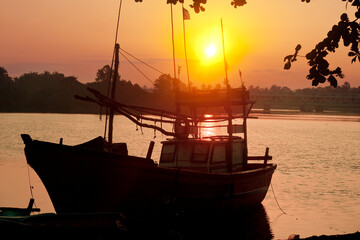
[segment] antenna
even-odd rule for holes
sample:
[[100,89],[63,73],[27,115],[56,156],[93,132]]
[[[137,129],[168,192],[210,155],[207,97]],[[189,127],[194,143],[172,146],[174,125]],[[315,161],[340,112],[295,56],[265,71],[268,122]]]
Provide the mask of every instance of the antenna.
[[244,88],[244,83],[242,77],[242,73],[240,69],[239,70],[239,74],[242,88],[243,86]]

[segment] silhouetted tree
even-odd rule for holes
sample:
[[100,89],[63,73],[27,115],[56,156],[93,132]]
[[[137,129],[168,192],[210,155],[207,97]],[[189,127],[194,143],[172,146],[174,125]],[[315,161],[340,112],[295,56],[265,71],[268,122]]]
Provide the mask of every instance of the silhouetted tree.
[[283,87],[275,85],[272,85],[270,89],[266,88],[261,88],[257,86],[250,85],[248,89],[249,89],[250,95],[290,95],[294,94],[301,95],[353,95],[359,98],[360,94],[360,86],[356,88],[352,88],[350,87],[350,83],[346,82],[345,81],[343,85],[336,88],[331,87],[331,86],[312,88],[308,88],[292,90],[287,87]]
[[111,69],[109,65],[105,65],[104,67],[98,70],[96,76],[95,81],[98,82],[109,81],[111,73]]
[[3,87],[8,84],[11,84],[12,80],[11,77],[8,76],[8,73],[6,69],[2,67],[0,67],[0,86]]
[[[329,82],[331,86],[335,87],[339,86],[336,77],[343,78],[344,76],[340,67],[336,67],[335,69],[329,69],[330,66],[328,62],[325,58],[330,53],[334,53],[339,46],[340,41],[342,38],[344,47],[350,47],[350,51],[348,55],[351,59],[351,64],[358,60],[360,63],[360,53],[359,49],[360,35],[360,27],[359,23],[360,15],[360,0],[343,0],[357,8],[357,12],[355,14],[355,19],[351,20],[346,13],[342,14],[338,23],[332,27],[332,28],[328,33],[326,38],[316,44],[315,48],[306,54],[306,58],[310,67],[309,74],[307,75],[307,79],[311,80],[314,87],[321,83]],[[285,64],[284,69],[290,69],[291,63],[297,60],[297,55],[301,48],[301,44],[295,48],[295,52],[293,55],[289,55],[284,58]],[[310,2],[310,0],[306,0],[306,2]]]
[[2,67],[0,67],[0,77],[7,76],[8,78],[8,73],[6,69]]
[[98,112],[98,108],[94,108],[94,104],[79,101],[74,98],[74,94],[85,95],[87,92],[86,87],[82,84],[78,82],[76,78],[72,76],[67,77],[60,73],[55,72],[53,73],[46,71],[44,73],[40,73],[33,72],[24,74],[17,78],[15,78],[15,89],[13,105],[11,109],[3,111],[30,112],[45,112],[68,113],[93,113]]
[[214,88],[215,89],[221,89],[221,85],[218,83],[217,83]]
[[12,110],[14,106],[15,90],[15,84],[13,80],[8,75],[8,73],[6,69],[2,67],[0,67],[0,110],[3,111],[10,111]]
[[172,84],[173,85],[171,76],[168,74],[162,74],[159,78],[155,80],[154,85],[154,91],[155,93],[166,94],[171,94],[173,90]]

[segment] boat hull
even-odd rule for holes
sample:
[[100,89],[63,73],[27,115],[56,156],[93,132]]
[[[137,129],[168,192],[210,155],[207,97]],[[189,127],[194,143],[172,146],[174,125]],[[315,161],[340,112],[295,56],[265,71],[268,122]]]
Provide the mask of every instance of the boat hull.
[[34,140],[26,143],[25,152],[28,164],[35,170],[46,188],[57,213],[86,213],[115,212],[132,213],[152,209],[161,206],[175,206],[183,210],[200,211],[236,211],[248,209],[261,203],[267,192],[276,165],[261,166],[245,171],[229,173],[208,173],[176,168],[159,167],[150,159],[118,154],[78,147],[38,141]]

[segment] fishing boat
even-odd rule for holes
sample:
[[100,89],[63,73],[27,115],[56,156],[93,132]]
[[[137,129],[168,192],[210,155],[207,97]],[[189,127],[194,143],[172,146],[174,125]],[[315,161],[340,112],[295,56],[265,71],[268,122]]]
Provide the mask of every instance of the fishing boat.
[[[152,160],[152,152],[155,142],[150,142],[147,157],[132,156],[128,154],[126,143],[112,143],[112,125],[109,125],[109,139],[99,137],[79,145],[70,146],[60,143],[53,143],[35,140],[25,133],[21,135],[24,142],[27,162],[39,176],[47,191],[57,213],[88,213],[119,212],[131,214],[170,205],[182,210],[192,212],[226,212],[246,210],[260,204],[267,193],[276,165],[268,162],[272,158],[267,147],[264,156],[248,156],[247,138],[247,120],[254,102],[250,100],[248,92],[244,86],[237,89],[229,88],[209,91],[189,92],[180,92],[174,83],[176,99],[176,112],[124,104],[115,101],[114,95],[107,97],[92,89],[93,97],[76,97],[80,99],[94,102],[111,110],[109,119],[111,123],[116,112],[127,118],[139,126],[151,128],[170,137],[162,142],[162,149],[159,161]],[[202,129],[225,127],[227,135],[202,136]],[[116,54],[113,88],[117,78],[118,54]],[[147,121],[159,123],[162,125],[144,123]],[[236,120],[242,124],[233,124]],[[170,131],[165,126],[172,126]],[[117,44],[116,51],[120,48]]]

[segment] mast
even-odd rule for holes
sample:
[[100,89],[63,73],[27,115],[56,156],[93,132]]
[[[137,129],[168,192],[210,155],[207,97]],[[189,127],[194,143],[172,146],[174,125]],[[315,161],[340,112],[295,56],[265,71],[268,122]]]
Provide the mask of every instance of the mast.
[[247,106],[246,99],[246,90],[244,84],[242,80],[242,75],[240,70],[239,69],[239,73],[241,81],[241,90],[243,106],[243,129],[244,135],[243,154],[243,165],[245,166],[247,163],[248,156],[247,137],[247,118],[249,113],[246,107]]
[[[113,79],[112,81],[111,94],[110,98],[114,100],[115,100],[116,90],[116,84],[119,74],[118,76],[119,57],[119,44],[115,44],[115,62]],[[111,149],[113,134],[113,123],[114,115],[114,111],[112,108],[110,109],[109,120],[108,141],[110,146],[110,151]]]
[[186,65],[187,72],[187,76],[189,92],[191,92],[191,87],[189,75],[188,61],[187,54],[186,44],[185,27],[185,20],[187,19],[191,19],[185,16],[185,10],[187,14],[188,13],[186,9],[184,8],[184,4],[182,3],[183,22],[183,30],[184,46],[184,50]]
[[[109,97],[110,93],[110,87],[113,70],[114,59],[115,57],[115,52],[117,41],[118,31],[119,29],[120,17],[122,6],[122,0],[120,0],[119,5],[117,21],[116,29],[115,34],[115,40],[114,42],[115,46],[112,57],[111,64],[109,80],[107,92],[107,97]],[[109,114],[109,109],[107,109],[106,114],[105,126],[104,135],[104,139],[105,139],[107,131],[107,127]],[[108,134],[109,135],[110,135],[109,131]],[[100,111],[101,113],[101,110]],[[111,130],[112,132],[112,129]],[[112,137],[112,134],[111,135]],[[112,142],[112,139],[111,140]]]
[[[172,44],[173,56],[173,60],[174,76],[172,82],[175,98],[175,102],[176,114],[180,114],[180,105],[178,104],[179,90],[179,81],[177,78],[176,73],[175,50],[174,33],[173,14],[173,6],[172,8],[173,3],[170,3],[171,11],[171,19],[172,37]],[[179,119],[179,126],[181,126],[180,121]],[[177,128],[175,125],[175,132]]]
[[230,87],[227,74],[228,66],[225,55],[225,45],[224,40],[223,23],[221,18],[222,43],[223,47],[223,50],[224,64],[225,70],[226,91],[227,97],[226,110],[228,114],[228,126],[227,130],[229,135],[227,157],[227,167],[229,172],[232,172],[232,165],[233,145],[233,140],[232,117],[232,111],[230,97]]
[[174,37],[174,33],[173,18],[173,9],[172,7],[173,3],[170,3],[171,9],[171,19],[172,35],[172,40],[173,56],[173,61],[174,75],[174,79],[176,79],[176,70],[175,55],[175,50]]

